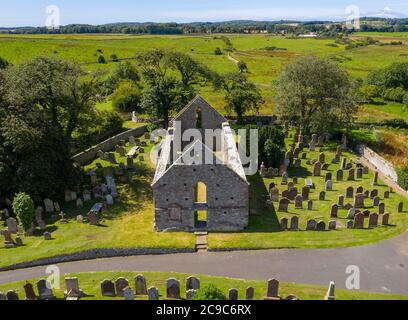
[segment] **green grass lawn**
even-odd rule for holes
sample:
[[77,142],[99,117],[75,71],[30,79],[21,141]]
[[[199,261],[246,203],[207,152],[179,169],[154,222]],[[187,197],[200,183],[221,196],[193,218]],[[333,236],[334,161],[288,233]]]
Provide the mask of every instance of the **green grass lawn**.
[[[148,158],[151,145],[146,150],[146,162],[135,161],[136,168],[132,172],[128,173],[130,181],[125,184],[117,182],[120,196],[115,204],[103,218],[100,226],[92,226],[88,224],[78,224],[75,219],[78,214],[86,215],[96,200],[85,204],[84,209],[77,209],[74,203],[64,204],[63,209],[69,219],[69,224],[62,224],[48,216],[47,223],[47,230],[51,232],[53,240],[45,241],[40,230],[32,237],[23,237],[24,246],[6,250],[1,242],[0,251],[0,267],[26,261],[98,248],[194,248],[195,242],[194,235],[189,233],[178,233],[176,237],[170,233],[156,233],[153,227],[154,222],[152,192],[150,185],[154,170]],[[97,161],[106,166],[112,166],[106,162],[97,160],[86,168],[94,168]],[[126,158],[116,155],[117,161],[126,163]],[[131,147],[127,147],[128,152]]]
[[[100,282],[106,279],[110,279],[114,281],[121,276],[127,279],[134,292],[134,277],[140,273],[132,272],[101,272],[97,273],[90,273],[70,274],[65,276],[74,277],[78,277],[80,287],[87,296],[82,300],[123,300],[123,298],[117,298],[101,297]],[[268,281],[233,279],[235,278],[216,277],[201,275],[194,275],[200,279],[202,288],[210,284],[214,285],[224,292],[228,298],[229,289],[235,288],[239,291],[239,300],[245,300],[245,289],[253,286],[256,300],[262,300],[266,293]],[[282,298],[286,298],[289,294],[293,294],[302,300],[323,300],[327,291],[326,287],[321,286],[290,283],[281,283],[279,287],[279,293]],[[158,287],[161,301],[166,298],[166,280],[169,278],[175,278],[180,281],[181,291],[181,297],[184,297],[186,278],[192,275],[176,273],[141,272],[146,278],[148,287]],[[336,289],[335,294],[337,300],[408,300],[407,296],[393,294],[371,293]],[[0,285],[0,291],[5,292],[9,290],[15,290],[18,292],[20,299],[24,299],[24,290],[25,280],[5,285]],[[54,293],[58,299],[63,299],[65,288],[65,284],[62,278],[59,291],[54,289]],[[136,300],[146,300],[147,296],[138,296]],[[30,281],[33,285],[40,279],[31,279]]]
[[[258,175],[249,178],[254,196],[251,206],[256,209],[259,216],[252,216],[247,230],[243,232],[229,233],[210,233],[208,237],[208,244],[211,249],[238,248],[321,248],[354,246],[377,242],[397,235],[408,229],[408,209],[403,213],[397,213],[398,202],[404,201],[407,207],[408,200],[396,193],[392,193],[389,199],[383,199],[384,192],[390,188],[381,181],[376,188],[371,185],[373,178],[373,171],[363,179],[354,181],[334,182],[333,191],[327,192],[325,201],[318,201],[320,191],[325,191],[325,179],[326,171],[322,171],[322,177],[311,177],[317,188],[311,192],[310,199],[314,202],[312,211],[307,211],[307,204],[304,200],[303,210],[295,209],[293,200],[289,207],[289,213],[276,212],[278,204],[274,203],[274,209],[264,209],[263,204],[264,200],[268,193],[270,183],[274,181],[281,192],[288,187],[281,185],[281,178],[269,179],[263,179]],[[350,186],[356,187],[363,186],[365,190],[378,189],[380,198],[386,205],[386,212],[391,213],[390,226],[379,226],[373,229],[367,229],[368,219],[366,219],[366,229],[361,230],[347,229],[347,209],[340,209],[337,221],[337,230],[323,232],[305,231],[307,221],[311,219],[326,221],[326,227],[330,219],[331,205],[336,204],[339,195],[346,195],[346,189]],[[312,175],[312,165],[306,165],[307,160],[318,159],[319,152],[309,152],[306,160],[302,160],[302,167],[298,169],[289,168],[289,177],[299,177],[298,188],[300,192],[304,184],[304,180]],[[299,217],[300,232],[281,231],[279,221],[284,217],[289,219],[295,215]],[[326,146],[324,150],[327,162],[331,161],[335,154],[334,147]],[[331,164],[328,171],[332,173],[334,180],[341,164]],[[372,206],[373,202],[370,198],[365,200],[366,210],[373,212],[379,211]],[[353,199],[345,199],[345,204],[349,203],[353,205]],[[350,159],[353,155],[349,153],[343,153]],[[347,178],[347,171],[344,171],[345,181]]]

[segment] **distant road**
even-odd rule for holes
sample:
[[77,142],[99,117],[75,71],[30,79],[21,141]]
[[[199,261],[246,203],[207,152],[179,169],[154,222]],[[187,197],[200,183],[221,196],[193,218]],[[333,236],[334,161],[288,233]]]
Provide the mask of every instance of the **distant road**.
[[[404,294],[408,296],[408,232],[395,238],[381,243],[358,247],[334,249],[294,249],[230,252],[214,253],[201,253],[115,258],[64,263],[59,265],[62,274],[71,273],[107,271],[130,271],[141,272],[146,271],[169,272],[176,272],[230,277],[243,279],[266,280],[273,277],[285,282],[292,282],[308,284],[328,285],[329,281],[335,281],[338,288],[344,288],[347,276],[345,272],[348,266],[353,265],[360,267],[361,291]],[[45,277],[45,266],[0,273],[0,284],[40,277]]]

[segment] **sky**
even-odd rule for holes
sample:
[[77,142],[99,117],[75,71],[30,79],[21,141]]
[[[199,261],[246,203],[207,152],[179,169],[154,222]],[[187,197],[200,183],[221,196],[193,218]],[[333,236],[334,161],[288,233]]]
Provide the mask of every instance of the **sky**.
[[[333,1],[321,0],[187,0],[53,0],[15,0],[11,1],[2,1],[0,9],[0,26],[5,27],[32,26],[44,26],[49,18],[55,17],[55,10],[57,6],[59,13],[59,21],[61,25],[77,23],[94,24],[99,24],[119,22],[184,22],[207,21],[247,20],[263,20],[268,21],[286,19],[309,20],[344,20],[350,15],[346,13],[346,8],[351,5],[358,7],[361,16],[398,17],[408,17],[408,0],[339,0]],[[47,6],[51,10],[47,14]]]

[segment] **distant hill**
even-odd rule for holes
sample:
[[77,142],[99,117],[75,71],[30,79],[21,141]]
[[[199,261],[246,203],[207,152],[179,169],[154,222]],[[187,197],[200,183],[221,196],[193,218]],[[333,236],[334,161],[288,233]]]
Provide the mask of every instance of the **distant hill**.
[[[142,34],[176,34],[229,33],[291,33],[299,34],[312,32],[323,34],[339,32],[351,32],[355,30],[347,30],[345,22],[325,21],[295,21],[291,20],[269,21],[235,20],[237,21],[210,22],[174,23],[132,22],[112,23],[101,25],[77,24],[66,25],[54,30],[43,27],[32,27],[0,28],[0,32],[4,33],[19,34],[48,34],[103,33]],[[368,32],[408,32],[408,18],[399,18],[365,17],[361,19],[361,31]]]

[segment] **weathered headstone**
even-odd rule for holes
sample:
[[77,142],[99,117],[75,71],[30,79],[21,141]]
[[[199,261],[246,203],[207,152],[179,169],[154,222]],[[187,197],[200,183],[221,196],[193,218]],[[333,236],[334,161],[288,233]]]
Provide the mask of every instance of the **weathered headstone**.
[[332,191],[333,189],[333,184],[332,180],[328,180],[326,183],[326,191]]
[[273,187],[270,191],[270,197],[271,201],[276,202],[280,201],[279,200],[279,189],[275,187]]
[[338,210],[339,208],[337,204],[333,204],[335,205],[332,205],[331,210],[331,218],[337,218],[338,214]]
[[398,213],[402,213],[404,209],[404,203],[402,202],[401,201],[398,205]]
[[355,218],[356,210],[354,208],[350,208],[352,209],[349,209],[347,217],[347,219],[351,220]]
[[68,298],[72,299],[76,298],[77,299],[82,298],[84,295],[83,291],[79,288],[79,283],[78,278],[74,277],[68,277],[66,278],[65,279],[66,290],[64,293],[65,298],[68,299]]
[[342,182],[344,178],[343,169],[342,171],[341,169],[337,171],[336,174],[336,181],[338,182]]
[[309,200],[307,206],[308,204],[308,211],[312,211],[313,209],[313,201],[311,200]]
[[186,290],[186,300],[189,301],[193,300],[195,295],[196,295],[197,291],[198,290],[190,289],[188,290]]
[[42,279],[37,282],[37,288],[40,300],[51,300],[55,299],[55,297],[53,293],[51,288],[51,284],[48,280]]
[[24,286],[25,296],[26,296],[26,300],[36,300],[37,298],[37,297],[34,290],[33,285],[31,283],[27,282]]
[[288,208],[290,201],[288,199],[284,198],[279,201],[279,206],[278,211],[281,212],[288,212]]
[[378,214],[374,213],[369,216],[369,226],[368,226],[369,228],[376,227],[378,224],[378,216],[379,218]]
[[354,225],[354,221],[352,220],[348,220],[347,223],[347,229],[353,229]]
[[166,281],[167,294],[167,298],[174,299],[180,299],[180,284],[178,280],[173,278],[171,278]]
[[344,207],[344,203],[345,197],[343,195],[339,195],[338,198],[338,202],[337,204],[339,208],[343,208]]
[[252,287],[248,287],[246,290],[246,300],[254,300],[254,288]]
[[302,189],[302,196],[303,200],[309,200],[310,191],[310,187],[308,186],[304,186]]
[[114,283],[110,280],[106,279],[101,282],[101,295],[104,296],[110,297],[114,297],[116,296],[115,287]]
[[280,227],[282,231],[284,231],[288,229],[288,219],[286,218],[282,218],[280,222]]
[[348,181],[354,181],[355,179],[355,171],[354,169],[350,169],[348,172]]
[[281,184],[283,185],[287,185],[288,183],[288,173],[286,172],[285,171],[282,175],[282,179]]
[[159,300],[159,293],[157,288],[156,287],[152,287],[148,289],[148,300],[155,300],[155,301]]
[[12,301],[20,300],[19,299],[19,297],[16,291],[12,290],[11,290],[6,293],[7,300]]
[[325,201],[326,196],[326,192],[325,191],[321,191],[319,194],[319,201]]
[[295,208],[298,209],[303,209],[303,197],[300,195],[299,195],[295,197]]
[[316,230],[319,231],[325,231],[326,229],[326,223],[323,221],[319,221],[316,226]]
[[317,223],[316,221],[312,219],[313,220],[308,220],[307,223],[307,228],[306,226],[307,231],[315,231],[316,229]]
[[363,169],[362,168],[358,168],[357,171],[357,179],[362,179],[363,177]]
[[192,276],[186,279],[186,286],[187,290],[191,289],[195,290],[199,290],[200,288],[200,280],[197,278]]
[[299,218],[296,216],[295,216],[291,218],[291,228],[290,226],[291,231],[298,231],[299,229]]
[[336,230],[337,226],[337,222],[335,220],[331,220],[330,222],[329,220],[329,224],[328,226],[329,230]]
[[385,213],[385,203],[380,203],[378,207],[379,208],[378,212],[380,215]]
[[313,176],[317,177],[321,175],[321,164],[320,162],[316,162],[313,167]]
[[119,297],[123,297],[123,290],[128,287],[129,287],[129,283],[128,280],[122,277],[120,277],[115,281],[115,285],[116,295]]
[[9,232],[14,234],[17,233],[18,229],[18,224],[15,218],[11,217],[6,220],[7,228]]
[[48,213],[50,213],[54,212],[55,208],[54,210],[54,205],[53,201],[49,199],[45,199],[44,202],[45,207],[45,211]]
[[129,301],[133,301],[135,298],[133,291],[130,287],[126,287],[123,291],[123,296],[125,300]]
[[52,240],[52,237],[50,232],[47,231],[43,233],[44,239],[45,240],[47,241]]
[[378,184],[379,173],[376,171],[374,174],[373,183],[371,183],[375,186],[379,185]]
[[349,186],[346,190],[346,198],[353,198],[354,196],[354,188],[350,186],[350,188]]
[[390,224],[389,223],[390,214],[387,213],[383,215],[382,218],[382,225],[386,226]]
[[365,204],[364,206],[365,195],[361,193],[357,193],[355,196],[354,201],[354,208],[358,209],[359,208],[364,208]]
[[375,207],[379,206],[380,202],[380,199],[377,195],[375,198],[374,196],[373,203],[374,208]]
[[134,280],[135,284],[135,294],[138,295],[147,295],[147,285],[145,276],[140,274],[136,276]]
[[360,213],[359,213],[355,215],[354,222],[354,228],[357,229],[363,229],[364,227],[364,221],[365,217],[364,214]]
[[279,281],[275,279],[271,279],[267,281],[269,282],[268,283],[267,292],[266,296],[271,298],[275,298],[279,297]]
[[238,300],[238,290],[233,288],[234,289],[230,289],[229,292],[229,300],[234,300],[232,301]]

